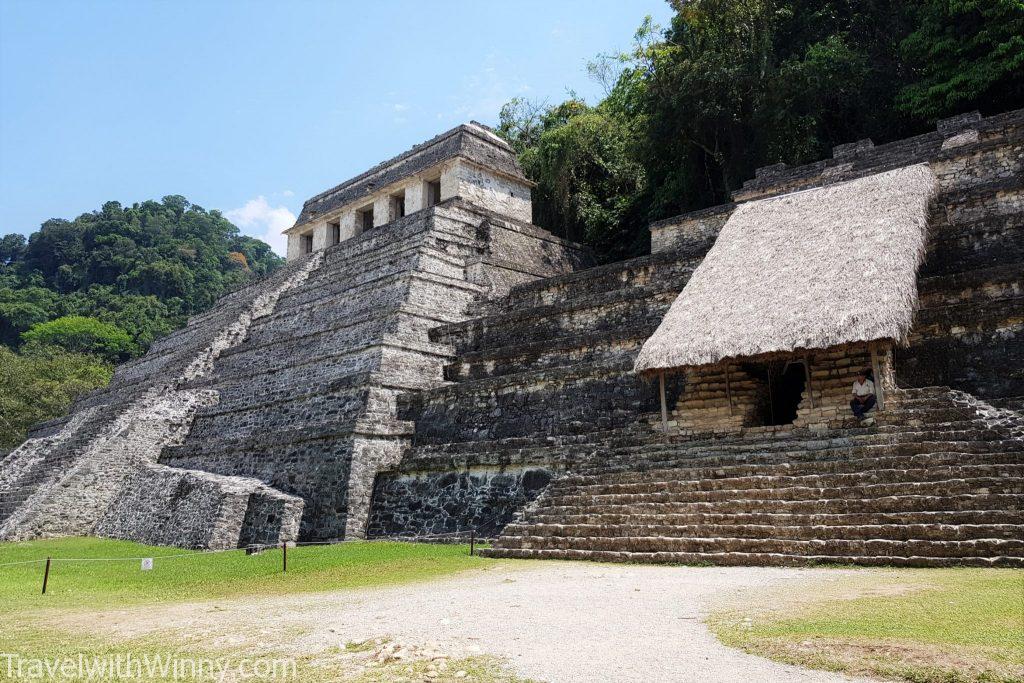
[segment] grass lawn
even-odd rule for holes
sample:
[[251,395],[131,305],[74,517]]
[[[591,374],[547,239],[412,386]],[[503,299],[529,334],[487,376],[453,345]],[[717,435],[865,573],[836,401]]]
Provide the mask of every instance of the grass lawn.
[[[242,550],[220,553],[189,552],[176,548],[147,546],[131,542],[92,538],[67,538],[0,544],[0,564],[53,557],[46,596],[41,595],[44,566],[41,562],[0,567],[0,603],[12,611],[50,607],[113,607],[150,602],[182,601],[256,594],[264,595],[363,587],[429,579],[486,565],[494,561],[469,554],[468,546],[382,542],[353,542],[328,546],[302,546],[288,549],[288,573],[282,573],[282,552],[279,548],[248,557]],[[139,560],[98,561],[108,557],[123,558],[154,557],[153,570],[141,572]]]
[[938,570],[878,570],[848,578],[838,578],[817,588],[802,587],[799,592],[773,591],[745,596],[745,604],[735,603],[715,614],[710,625],[722,641],[756,654],[799,665],[921,683],[987,683],[1024,681],[1024,571],[988,569],[942,569]]
[[[241,626],[234,640],[224,634],[176,632],[141,638],[113,638],[81,629],[68,629],[65,616],[97,613],[97,619],[122,608],[145,609],[147,605],[159,605],[347,589],[419,581],[496,565],[497,561],[470,555],[468,546],[378,542],[353,542],[328,546],[307,546],[288,549],[288,573],[283,573],[281,549],[248,556],[243,552],[203,553],[97,538],[67,538],[0,545],[0,653],[14,653],[26,658],[77,659],[80,653],[87,657],[161,656],[236,660],[243,657],[292,658],[297,662],[291,681],[467,680],[500,683],[515,682],[499,662],[481,656],[443,662],[444,670],[429,671],[431,661],[377,659],[382,643],[309,654],[262,648],[254,651]],[[41,594],[44,563],[3,565],[47,558],[53,557],[46,595]],[[201,674],[177,679],[172,672],[151,680],[211,680]],[[17,680],[0,657],[0,680]],[[278,633],[273,644],[301,638],[303,634]],[[154,558],[152,571],[141,571],[141,557]]]

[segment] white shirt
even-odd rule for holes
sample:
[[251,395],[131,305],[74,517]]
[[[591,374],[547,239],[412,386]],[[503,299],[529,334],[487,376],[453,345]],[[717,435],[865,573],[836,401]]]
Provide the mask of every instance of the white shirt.
[[857,381],[854,382],[852,388],[852,394],[857,397],[861,397],[874,394],[874,383],[869,379],[865,379],[864,384]]

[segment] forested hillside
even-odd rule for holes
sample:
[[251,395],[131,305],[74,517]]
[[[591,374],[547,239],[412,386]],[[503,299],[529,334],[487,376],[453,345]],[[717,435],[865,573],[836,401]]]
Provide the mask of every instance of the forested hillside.
[[142,354],[154,339],[181,326],[190,315],[206,310],[221,294],[280,266],[283,261],[263,242],[243,235],[217,211],[208,211],[177,195],[124,207],[114,201],[72,220],[51,219],[28,237],[11,233],[0,239],[0,451],[18,444],[31,424],[60,414],[77,394],[108,382],[114,363]]
[[606,97],[593,107],[574,97],[557,104],[512,100],[501,111],[500,132],[516,147],[526,174],[539,184],[534,193],[535,222],[566,237],[591,245],[606,262],[646,252],[648,222],[723,202],[759,167],[776,163],[800,164],[829,156],[834,145],[869,137],[878,144],[933,129],[935,119],[974,109],[988,115],[1024,106],[1024,3],[1019,0],[875,0],[671,0],[675,15],[669,27],[640,26],[631,51],[600,56],[589,66],[590,75],[605,86]]

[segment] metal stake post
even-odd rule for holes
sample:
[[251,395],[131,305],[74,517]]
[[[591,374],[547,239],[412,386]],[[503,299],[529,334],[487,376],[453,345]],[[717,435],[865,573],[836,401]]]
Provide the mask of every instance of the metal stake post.
[[283,557],[283,572],[287,573],[287,543],[286,541],[282,543]]
[[806,384],[809,402],[812,409],[815,407],[813,395],[813,391],[811,381],[811,376],[809,368],[809,356],[805,355],[804,360]]
[[880,413],[884,408],[884,395],[881,371],[881,367],[878,360],[876,343],[872,343],[869,348],[869,352],[871,356],[873,373],[874,373],[874,382],[876,393],[877,408]]
[[666,435],[668,432],[668,427],[667,404],[666,400],[665,377],[664,370],[659,373],[660,396],[662,425],[663,431]]
[[731,392],[730,371],[730,363],[727,362],[725,367],[726,373],[726,382],[727,396],[729,411],[729,415],[732,416],[733,414],[733,404]]
[[46,559],[43,582],[42,587],[42,594],[46,593],[51,564],[51,557],[48,556]]
[[472,557],[475,553],[475,530],[471,530],[470,543],[470,554]]

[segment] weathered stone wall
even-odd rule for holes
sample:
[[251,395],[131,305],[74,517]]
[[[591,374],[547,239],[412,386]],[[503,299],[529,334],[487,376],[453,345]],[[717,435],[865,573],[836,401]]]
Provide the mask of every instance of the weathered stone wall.
[[503,176],[471,162],[459,160],[453,165],[452,172],[456,177],[457,187],[454,194],[480,206],[485,206],[495,213],[528,223],[532,220],[532,205],[530,184],[520,178]]
[[384,474],[377,479],[374,499],[394,501],[392,505],[378,505],[372,510],[368,527],[370,535],[377,537],[399,536],[410,537],[451,534],[472,530],[480,536],[495,536],[512,518],[514,514],[536,498],[552,479],[554,473],[546,467],[510,467],[498,469],[468,469],[459,471],[429,472],[406,474]]
[[766,400],[767,386],[746,372],[743,366],[737,363],[724,363],[717,366],[698,368],[686,372],[682,394],[671,413],[670,427],[674,427],[679,434],[738,431],[741,427],[754,426],[760,424],[761,406]]
[[651,253],[682,251],[708,251],[717,238],[718,234],[735,208],[736,204],[727,204],[670,218],[650,224]]
[[260,544],[270,544],[297,539],[303,503],[301,499],[274,491],[257,480],[237,477],[224,477],[204,472],[153,465],[135,469],[126,480],[94,530],[95,535],[128,539],[149,544],[221,549]]
[[849,404],[852,397],[852,386],[859,371],[869,370],[875,375],[876,399],[881,395],[884,404],[886,394],[891,394],[896,389],[891,369],[891,350],[887,347],[874,348],[876,362],[872,364],[872,350],[867,344],[855,344],[833,349],[818,351],[808,356],[809,363],[810,385],[805,391],[798,408],[794,427],[825,428],[841,426],[853,416]]

